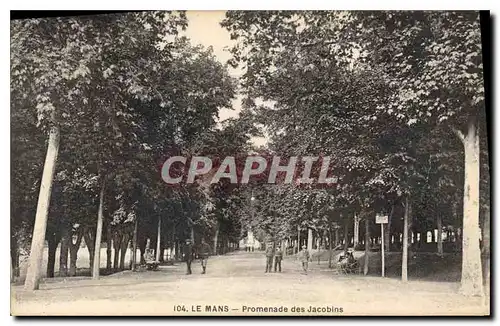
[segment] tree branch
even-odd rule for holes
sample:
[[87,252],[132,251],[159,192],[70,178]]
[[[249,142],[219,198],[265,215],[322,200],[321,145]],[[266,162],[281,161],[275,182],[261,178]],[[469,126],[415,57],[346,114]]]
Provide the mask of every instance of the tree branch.
[[460,139],[462,143],[465,143],[465,137],[463,133],[458,129],[453,127],[451,127],[451,129],[456,136]]

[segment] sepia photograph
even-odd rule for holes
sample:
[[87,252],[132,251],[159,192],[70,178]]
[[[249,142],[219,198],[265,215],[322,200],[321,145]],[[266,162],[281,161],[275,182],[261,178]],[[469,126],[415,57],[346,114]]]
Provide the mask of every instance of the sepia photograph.
[[59,12],[11,12],[10,29],[10,315],[15,316],[328,316],[490,316],[491,118],[490,70],[490,13],[486,11],[425,11],[265,10],[189,11]]

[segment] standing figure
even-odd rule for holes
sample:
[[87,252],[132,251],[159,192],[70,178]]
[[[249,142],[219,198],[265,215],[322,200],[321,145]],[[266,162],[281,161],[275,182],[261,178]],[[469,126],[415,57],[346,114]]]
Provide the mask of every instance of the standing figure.
[[201,244],[199,254],[202,267],[202,274],[206,274],[206,270],[208,258],[211,252],[211,248],[209,244],[203,239]]
[[266,247],[266,268],[265,273],[272,272],[272,268],[274,253],[274,248],[273,243],[268,243]]
[[185,242],[184,252],[186,264],[187,264],[187,270],[186,275],[192,274],[191,265],[192,261],[194,257],[194,249],[192,243],[190,239],[187,239]]
[[277,268],[281,274],[281,264],[283,257],[283,253],[279,246],[276,250],[275,253],[275,259],[274,268],[274,272],[277,272]]
[[308,251],[306,246],[304,245],[303,244],[302,249],[299,253],[299,258],[302,264],[302,267],[305,274],[307,275],[308,266],[308,262],[310,258],[309,251]]

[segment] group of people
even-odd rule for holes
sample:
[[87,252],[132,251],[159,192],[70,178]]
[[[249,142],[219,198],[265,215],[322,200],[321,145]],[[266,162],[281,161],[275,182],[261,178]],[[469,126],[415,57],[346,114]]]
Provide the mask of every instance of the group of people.
[[339,256],[338,265],[343,271],[347,273],[351,273],[355,272],[358,267],[358,263],[353,254],[353,251],[348,250]]
[[277,271],[281,272],[281,264],[283,257],[283,252],[278,245],[278,247],[275,247],[273,243],[269,243],[266,247],[266,252],[265,250],[266,258],[266,268],[265,273],[272,272],[273,262],[274,259],[274,272],[278,272]]
[[210,246],[203,238],[199,247],[197,248],[193,245],[191,239],[187,239],[185,243],[184,250],[184,258],[186,262],[187,268],[186,275],[192,274],[191,263],[198,257],[200,261],[202,267],[202,271],[201,274],[205,274],[207,266],[208,258],[212,251]]
[[[184,248],[184,257],[187,267],[186,275],[192,274],[192,270],[191,266],[193,261],[199,257],[202,269],[201,274],[205,274],[209,257],[212,252],[212,250],[210,246],[203,238],[201,244],[197,247],[193,246],[191,239],[187,239]],[[283,252],[280,247],[271,242],[267,244],[265,252],[266,258],[266,266],[265,273],[275,272],[282,272],[282,268]],[[297,256],[298,260],[301,262],[303,273],[307,275],[308,271],[308,264],[311,259],[309,251],[307,249],[306,245],[303,245]],[[347,251],[342,255],[340,256],[338,264],[341,266],[345,265],[350,267],[354,263],[356,262],[352,252]]]
[[[280,246],[275,247],[274,243],[268,243],[265,253],[266,255],[266,266],[265,273],[269,273],[273,271],[273,260],[274,262],[274,272],[281,272],[282,270],[283,251],[281,250]],[[303,272],[307,275],[308,269],[308,263],[310,260],[310,255],[308,250],[306,246],[304,245],[298,255],[298,258],[302,265]]]
[[[265,273],[272,272],[273,262],[274,259],[274,272],[281,271],[281,265],[283,258],[283,253],[279,246],[275,248],[274,243],[269,243],[266,247],[266,266]],[[355,259],[352,251],[347,250],[342,254],[340,256],[338,262],[339,267],[343,268],[347,272],[352,272],[352,270],[357,268],[357,260]],[[301,262],[303,273],[307,275],[308,271],[309,263],[311,261],[311,257],[306,245],[303,245],[300,251],[297,256],[298,260]]]

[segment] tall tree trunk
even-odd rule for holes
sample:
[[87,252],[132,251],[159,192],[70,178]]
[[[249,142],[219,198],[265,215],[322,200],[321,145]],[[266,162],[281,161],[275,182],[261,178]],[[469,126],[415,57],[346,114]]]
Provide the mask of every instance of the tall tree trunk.
[[93,269],[93,265],[95,254],[95,237],[93,234],[92,229],[88,228],[84,233],[84,237],[85,243],[89,253],[89,271],[92,277]]
[[349,238],[348,233],[349,223],[349,219],[347,216],[346,219],[344,223],[344,252],[347,252],[349,245]]
[[77,267],[76,262],[77,264],[77,256],[85,230],[84,230],[81,226],[77,232],[77,238],[75,243],[73,243],[72,238],[70,241],[70,259],[69,276],[76,276]]
[[[169,258],[173,261],[175,261],[177,259],[176,254],[176,246],[177,248],[176,241],[176,225],[174,222],[172,233],[172,239],[171,244],[172,242],[171,258]],[[215,249],[215,245],[214,248],[214,254],[216,254]]]
[[393,204],[391,208],[391,210],[388,216],[388,222],[384,230],[384,248],[386,252],[389,252],[390,251],[391,237],[391,223],[393,216],[395,208],[395,204]]
[[12,248],[11,251],[11,283],[17,282],[16,281],[19,276],[19,256],[17,253],[13,252],[12,253]]
[[490,277],[490,209],[488,204],[484,215],[482,233],[482,240],[483,244],[482,249],[483,276],[485,285],[487,290],[487,295],[489,295]]
[[297,254],[298,254],[301,248],[300,237],[300,226],[298,226],[297,229],[297,235],[298,233],[297,240]]
[[70,230],[64,230],[64,232],[63,236],[61,240],[60,252],[59,263],[59,275],[63,277],[69,276],[68,275],[68,260],[69,250],[71,239],[71,235],[69,231]]
[[20,275],[19,260],[19,246],[17,240],[17,239],[12,233],[11,236],[11,281],[15,281]]
[[354,235],[353,237],[354,247],[355,249],[359,242],[359,217],[356,213],[354,216]]
[[102,185],[100,194],[100,198],[98,212],[97,225],[96,229],[94,257],[92,273],[92,277],[95,281],[99,279],[100,268],[101,246],[102,235],[103,219],[103,207],[104,203],[105,185],[105,177],[101,175],[102,179]]
[[113,268],[118,271],[119,265],[120,250],[123,237],[122,230],[115,230],[115,233],[113,239],[113,247],[114,251],[113,264]]
[[312,249],[313,239],[313,233],[311,228],[308,228],[307,246],[307,249],[310,253],[313,248]]
[[465,163],[464,170],[464,194],[463,203],[464,211],[463,215],[462,258],[462,266],[461,285],[460,292],[465,295],[480,296],[484,296],[481,258],[481,254],[479,242],[480,237],[479,220],[479,204],[480,200],[479,196],[480,174],[480,153],[479,132],[476,119],[469,121],[466,136],[459,131],[454,131],[463,142]]
[[408,249],[409,243],[408,239],[409,233],[409,222],[410,206],[410,202],[409,195],[406,195],[406,199],[404,216],[403,229],[403,237],[402,260],[402,281],[407,283],[408,279]]
[[[462,251],[463,235],[463,228],[458,228],[455,230],[456,236],[454,247],[455,251]],[[453,214],[454,220],[458,220],[459,218],[459,209],[460,211],[459,203],[455,201],[453,204]]]
[[125,258],[128,247],[129,242],[130,238],[130,234],[126,233],[123,236],[120,248],[120,270],[124,270],[125,268]]
[[181,248],[180,243],[179,241],[176,241],[175,250],[175,256],[177,260],[180,260],[181,258],[181,250],[180,252]]
[[340,245],[339,229],[339,227],[336,227],[335,230],[335,243],[334,241],[335,248],[339,243]]
[[159,262],[164,262],[165,260],[165,253],[166,247],[165,249],[163,242],[162,245],[160,249],[160,253]]
[[443,230],[442,223],[442,218],[440,213],[438,213],[437,218],[437,231],[438,229],[437,238],[437,252],[440,257],[443,257],[444,254],[443,249],[443,243],[442,234]]
[[332,232],[331,227],[330,225],[328,232],[328,237],[329,253],[329,257],[328,264],[329,268],[332,268],[332,258],[333,254],[332,237]]
[[216,228],[216,229],[213,241],[213,254],[216,255],[217,255],[218,235],[219,237],[219,223],[217,223]]
[[111,270],[112,266],[112,238],[111,223],[108,223],[107,228],[107,238],[106,255],[107,259],[106,260],[106,268],[108,271]]
[[47,268],[47,272],[46,274],[48,278],[52,278],[54,277],[55,267],[56,253],[59,240],[57,235],[56,234],[52,234],[48,236],[48,257]]
[[68,275],[71,277],[76,276],[77,268],[77,256],[79,247],[71,245],[69,252],[70,263],[69,267],[69,271]]
[[160,252],[161,244],[161,216],[159,216],[157,228],[157,237],[156,250],[155,254],[156,261],[159,261]]
[[145,264],[144,253],[145,253],[146,245],[146,239],[141,239],[144,241],[139,241],[140,259],[140,264]]
[[41,271],[46,232],[51,191],[56,164],[59,148],[59,142],[60,138],[59,127],[53,125],[50,131],[47,150],[42,177],[38,201],[32,238],[28,269],[24,286],[25,290],[30,291],[39,289],[39,284],[41,275]]
[[220,255],[224,255],[225,254],[224,247],[224,235],[223,233],[219,235],[219,253]]
[[367,275],[369,270],[369,262],[370,242],[370,222],[367,216],[365,219],[365,250],[364,263],[364,267],[363,272],[364,270],[364,275]]
[[134,226],[133,240],[132,251],[132,259],[131,270],[134,271],[136,270],[137,257],[137,235],[138,223],[138,219],[136,215]]

